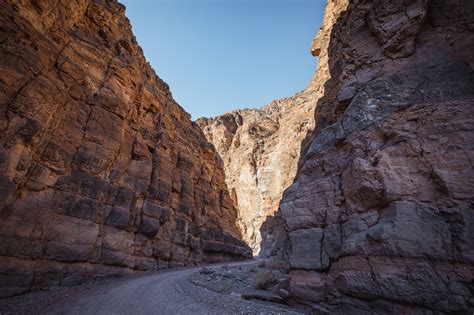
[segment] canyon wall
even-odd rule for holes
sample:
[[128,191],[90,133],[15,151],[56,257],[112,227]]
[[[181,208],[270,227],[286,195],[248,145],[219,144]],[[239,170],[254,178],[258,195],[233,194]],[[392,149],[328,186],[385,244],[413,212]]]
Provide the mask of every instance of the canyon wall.
[[226,188],[224,173],[214,149],[191,118],[173,99],[169,88],[153,71],[135,40],[123,6],[114,1],[98,0],[64,1],[8,1],[0,1],[0,91],[0,296],[9,296],[47,287],[74,284],[94,278],[197,263],[249,257],[250,249],[240,240],[241,236],[236,226],[236,210]]
[[[296,174],[301,154],[306,148],[315,126],[315,110],[318,99],[324,95],[325,83],[330,76],[329,71],[327,48],[329,43],[328,39],[334,24],[341,12],[341,8],[347,6],[347,1],[329,2],[326,9],[325,19],[311,47],[311,53],[318,58],[318,66],[307,87],[302,91],[290,97],[273,101],[260,109],[248,109],[238,110],[211,118],[201,118],[196,121],[210,142],[214,145],[223,162],[227,183],[233,200],[238,210],[238,224],[244,239],[252,248],[255,255],[267,256],[271,253],[283,249],[284,244],[273,240],[270,234],[262,239],[260,230],[263,224],[282,228],[282,223],[274,220],[273,216],[277,210],[284,191],[292,184]],[[274,244],[267,246],[260,246],[265,243]]]
[[284,193],[277,213],[262,226],[263,246],[266,253],[287,259],[291,266],[291,282],[281,284],[280,293],[293,303],[303,304],[321,313],[436,313],[467,312],[474,308],[474,155],[474,2],[465,0],[395,0],[355,1],[329,0],[323,27],[313,45],[313,54],[327,57],[327,69],[322,98],[318,100],[315,114],[316,126],[301,157],[295,181]]
[[306,135],[314,126],[314,110],[316,102],[316,92],[307,90],[289,98],[274,101],[260,109],[247,109],[234,111],[214,118],[201,118],[196,121],[204,132],[208,140],[213,143],[222,160],[225,171],[227,185],[234,203],[238,210],[238,224],[244,239],[252,248],[256,256],[260,251],[260,227],[267,217],[273,215],[277,209],[283,192],[292,182],[296,172],[302,142]]

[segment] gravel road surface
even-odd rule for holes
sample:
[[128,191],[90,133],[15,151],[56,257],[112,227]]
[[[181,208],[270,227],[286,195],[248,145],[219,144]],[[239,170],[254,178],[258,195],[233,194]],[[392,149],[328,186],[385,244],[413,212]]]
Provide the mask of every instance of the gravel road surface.
[[[140,276],[127,278],[103,285],[92,286],[91,288],[81,292],[65,294],[66,298],[56,301],[52,300],[50,304],[35,310],[34,293],[25,298],[25,302],[29,300],[30,309],[23,307],[12,309],[8,309],[6,313],[32,313],[63,314],[298,314],[297,311],[283,305],[249,300],[243,300],[233,294],[221,294],[193,284],[187,278],[198,271],[203,267],[191,267],[181,269],[155,273],[150,273]],[[230,263],[227,266],[234,266],[254,264],[259,262],[252,261],[248,262]],[[21,297],[15,297],[13,307],[21,301]],[[39,296],[47,299],[47,293],[42,292]]]

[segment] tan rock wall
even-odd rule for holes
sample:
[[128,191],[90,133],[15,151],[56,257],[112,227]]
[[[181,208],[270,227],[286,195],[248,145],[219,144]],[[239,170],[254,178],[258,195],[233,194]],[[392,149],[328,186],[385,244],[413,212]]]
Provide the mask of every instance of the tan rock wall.
[[0,91],[0,260],[1,296],[13,295],[49,286],[73,284],[98,276],[133,273],[138,270],[153,270],[171,266],[244,257],[250,255],[236,227],[236,212],[226,187],[224,172],[217,160],[216,152],[187,113],[174,101],[167,85],[155,75],[136,42],[123,6],[114,1],[96,0],[70,1],[25,1],[0,1]]
[[308,132],[314,127],[314,108],[317,93],[313,91],[304,91],[289,98],[274,101],[261,109],[247,109],[235,111],[213,118],[202,118],[197,121],[209,141],[213,143],[223,162],[227,183],[233,200],[238,210],[238,223],[244,239],[253,249],[255,255],[260,253],[260,227],[266,219],[276,211],[283,192],[292,182],[295,175],[303,140]]
[[222,159],[226,175],[226,181],[238,209],[239,225],[245,241],[253,248],[254,254],[269,254],[261,252],[261,244],[262,240],[260,230],[267,217],[274,215],[277,210],[282,194],[295,178],[301,153],[307,149],[307,139],[310,139],[315,126],[314,116],[317,101],[324,93],[325,83],[329,77],[329,70],[327,48],[329,44],[327,40],[334,24],[343,9],[348,5],[348,1],[329,1],[321,28],[311,47],[311,53],[318,58],[318,67],[305,90],[291,97],[273,101],[260,109],[246,109],[236,111],[212,118],[201,118],[196,121],[203,130],[207,138],[215,147]]

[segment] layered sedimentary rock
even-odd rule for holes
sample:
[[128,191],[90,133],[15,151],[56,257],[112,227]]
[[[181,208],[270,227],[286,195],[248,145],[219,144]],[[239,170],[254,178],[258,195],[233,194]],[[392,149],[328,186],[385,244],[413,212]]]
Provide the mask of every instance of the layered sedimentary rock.
[[171,266],[246,257],[251,252],[241,240],[236,224],[236,210],[229,196],[215,150],[186,112],[174,101],[167,85],[155,75],[136,42],[122,6],[115,1],[97,0],[67,1],[1,1],[0,34],[0,131],[0,295],[5,297],[49,286],[73,284],[99,276],[129,274],[137,270],[153,270]]
[[277,214],[266,222],[263,229],[265,252],[288,259],[291,265],[291,282],[280,291],[292,302],[305,304],[322,312],[366,313],[447,312],[467,312],[474,307],[474,53],[474,2],[461,0],[359,1],[329,0],[326,13],[325,24],[313,45],[313,53],[327,58],[327,74],[323,96],[317,103],[315,133],[310,136],[301,159],[295,182],[285,191]]

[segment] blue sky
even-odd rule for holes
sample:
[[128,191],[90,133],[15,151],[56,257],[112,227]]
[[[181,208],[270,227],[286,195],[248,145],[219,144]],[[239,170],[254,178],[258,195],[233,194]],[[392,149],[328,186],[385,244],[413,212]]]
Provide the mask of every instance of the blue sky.
[[240,108],[261,107],[274,99],[289,96],[305,88],[315,68],[316,60],[309,52],[311,42],[321,24],[325,4],[325,0],[118,0],[127,7],[126,14],[131,21],[133,31],[147,58],[159,76],[169,84],[175,100],[192,115],[193,120],[203,116],[210,117]]

